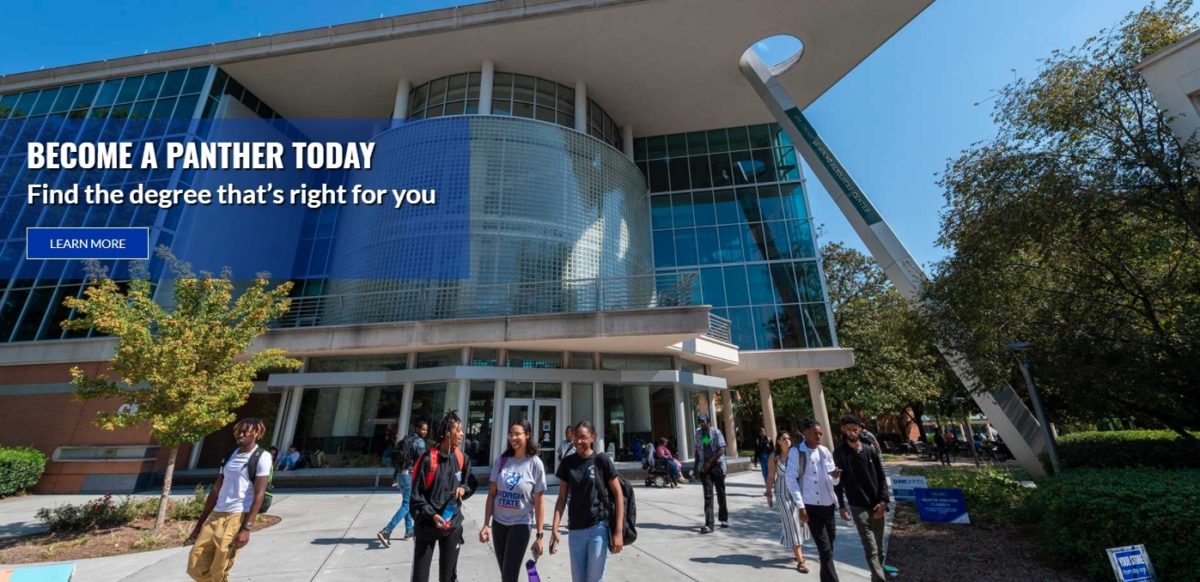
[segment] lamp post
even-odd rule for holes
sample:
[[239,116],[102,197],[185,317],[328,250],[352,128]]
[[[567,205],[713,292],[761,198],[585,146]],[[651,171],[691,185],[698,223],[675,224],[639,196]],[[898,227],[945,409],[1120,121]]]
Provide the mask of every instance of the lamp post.
[[970,423],[970,419],[965,410],[965,398],[961,397],[954,397],[953,400],[959,404],[960,412],[964,419],[967,434],[965,436],[971,449],[974,459],[975,464],[978,468],[980,465],[980,461],[978,451],[974,444],[974,432]]
[[1031,403],[1044,432],[1047,444],[1047,451],[1055,474],[1061,473],[1061,467],[1056,442],[1052,431],[1039,393],[1033,380],[1030,369],[1030,364],[1025,355],[1033,349],[1033,344],[1029,342],[1016,342],[1006,346],[1007,350],[1012,353],[1018,364],[1026,383],[1029,393]]

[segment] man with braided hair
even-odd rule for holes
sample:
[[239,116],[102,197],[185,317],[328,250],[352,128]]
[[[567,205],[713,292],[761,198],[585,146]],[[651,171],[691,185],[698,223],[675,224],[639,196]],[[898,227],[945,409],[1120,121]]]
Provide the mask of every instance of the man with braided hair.
[[265,433],[265,424],[257,418],[246,418],[237,422],[233,428],[237,447],[222,463],[201,515],[188,539],[194,545],[189,555],[187,573],[197,582],[226,582],[238,551],[249,542],[251,524],[255,522],[266,494],[273,462],[270,453],[257,446],[257,442]]

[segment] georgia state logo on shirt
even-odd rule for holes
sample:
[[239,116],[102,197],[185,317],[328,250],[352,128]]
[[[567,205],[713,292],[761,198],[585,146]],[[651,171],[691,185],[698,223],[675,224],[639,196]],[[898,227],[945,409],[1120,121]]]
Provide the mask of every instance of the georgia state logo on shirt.
[[521,483],[521,474],[516,472],[511,472],[503,474],[503,482],[510,491],[516,488]]

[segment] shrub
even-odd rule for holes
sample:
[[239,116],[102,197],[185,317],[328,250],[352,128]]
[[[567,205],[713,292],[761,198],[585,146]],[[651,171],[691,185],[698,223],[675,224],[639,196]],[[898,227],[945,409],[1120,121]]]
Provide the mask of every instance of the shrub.
[[60,533],[75,533],[115,527],[128,523],[134,519],[134,503],[128,498],[119,503],[114,502],[111,494],[106,494],[104,497],[81,504],[66,504],[38,510],[36,517],[47,525],[51,532]]
[[1077,469],[1043,479],[1029,501],[1030,509],[1040,514],[1040,550],[1051,563],[1083,571],[1097,579],[1111,579],[1112,575],[1105,548],[1137,544],[1145,544],[1160,580],[1186,579],[1200,572],[1200,547],[1193,541],[1200,538],[1200,504],[1195,503],[1200,494],[1200,470],[1152,471],[1129,469]]
[[170,508],[170,518],[177,520],[198,520],[204,507],[207,497],[207,492],[203,485],[197,485],[191,498],[175,503]]
[[25,447],[16,448],[0,448],[0,498],[10,496],[24,491],[36,484],[44,472],[46,461],[45,455],[36,449]]
[[[1178,432],[1139,430],[1134,431],[1083,432],[1063,436],[1057,440],[1062,468],[1115,468],[1148,467],[1166,469],[1189,469],[1200,468],[1200,441],[1184,439]],[[1193,433],[1199,440],[1200,433]]]
[[920,467],[906,467],[901,471],[905,475],[924,475],[930,488],[957,488],[962,489],[972,523],[1021,523],[1031,519],[1025,504],[1033,489],[1021,485],[1017,475],[1010,471],[991,467],[970,468]]

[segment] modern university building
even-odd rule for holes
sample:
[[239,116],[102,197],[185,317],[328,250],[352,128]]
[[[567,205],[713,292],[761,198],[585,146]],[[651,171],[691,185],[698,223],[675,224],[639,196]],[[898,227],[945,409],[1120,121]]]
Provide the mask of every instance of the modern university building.
[[[804,43],[802,52],[773,66],[800,108],[812,102],[921,11],[930,1],[664,0],[505,0],[0,77],[0,234],[0,263],[11,276],[0,283],[0,446],[35,445],[52,457],[40,492],[127,491],[150,483],[166,457],[143,430],[102,431],[90,423],[96,411],[120,409],[122,401],[75,401],[68,369],[103,372],[116,340],[84,332],[63,332],[63,298],[82,294],[83,268],[76,262],[26,260],[26,226],[145,226],[152,243],[182,251],[223,233],[204,213],[190,208],[25,206],[26,185],[51,180],[185,187],[195,178],[184,171],[45,175],[25,169],[24,142],[64,137],[72,119],[99,120],[105,139],[199,139],[197,120],[253,117],[281,127],[300,119],[391,119],[375,131],[376,164],[404,172],[421,171],[432,142],[454,138],[470,157],[463,176],[469,183],[469,256],[464,277],[450,280],[364,280],[337,276],[350,264],[405,253],[405,221],[347,206],[308,211],[285,245],[296,283],[294,308],[254,346],[283,348],[304,362],[302,370],[262,374],[240,415],[264,418],[272,444],[299,446],[327,475],[388,475],[383,461],[394,437],[453,408],[464,415],[472,463],[485,468],[501,449],[508,422],[523,415],[532,420],[544,447],[552,450],[566,424],[589,419],[619,461],[634,461],[636,444],[666,437],[689,459],[696,413],[713,413],[729,438],[735,435],[730,386],[758,383],[767,428],[776,429],[768,381],[804,375],[819,399],[821,372],[852,366],[852,353],[837,343],[798,154],[737,67],[741,56],[763,38],[790,34]],[[208,472],[234,445],[226,429],[181,450],[183,468]]]

